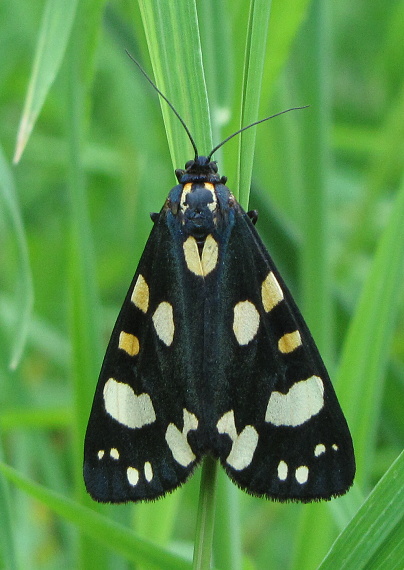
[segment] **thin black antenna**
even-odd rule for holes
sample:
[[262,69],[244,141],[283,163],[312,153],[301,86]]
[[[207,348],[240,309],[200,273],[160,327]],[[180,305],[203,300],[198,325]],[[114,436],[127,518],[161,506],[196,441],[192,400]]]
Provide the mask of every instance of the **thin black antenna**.
[[305,105],[305,106],[289,108],[289,109],[279,112],[273,115],[257,121],[250,124],[240,129],[229,136],[225,139],[213,149],[207,157],[209,161],[214,153],[222,146],[231,139],[235,136],[248,129],[254,126],[273,118],[293,110],[298,110],[307,108],[310,105]]
[[151,79],[146,72],[135,58],[126,50],[125,50],[127,54],[130,58],[137,66],[142,73],[158,94],[163,98],[175,114],[184,128],[188,136],[194,150],[195,154],[195,161],[198,156],[198,151],[196,145],[192,136],[186,124],[173,105],[169,100],[159,89]]

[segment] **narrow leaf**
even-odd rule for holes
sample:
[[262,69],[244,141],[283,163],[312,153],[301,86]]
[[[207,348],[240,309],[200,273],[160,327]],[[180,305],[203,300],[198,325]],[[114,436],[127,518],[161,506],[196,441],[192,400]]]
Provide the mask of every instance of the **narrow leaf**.
[[41,28],[37,43],[33,67],[24,106],[17,137],[17,141],[14,158],[14,163],[18,163],[20,159],[49,90],[59,70],[70,34],[76,10],[77,0],[66,2],[62,0],[48,0],[44,9]]

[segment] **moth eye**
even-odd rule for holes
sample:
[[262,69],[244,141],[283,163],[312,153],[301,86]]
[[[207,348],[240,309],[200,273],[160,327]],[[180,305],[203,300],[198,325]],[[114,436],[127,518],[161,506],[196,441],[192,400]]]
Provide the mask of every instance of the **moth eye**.
[[185,170],[187,170],[194,165],[194,160],[189,160],[185,165]]

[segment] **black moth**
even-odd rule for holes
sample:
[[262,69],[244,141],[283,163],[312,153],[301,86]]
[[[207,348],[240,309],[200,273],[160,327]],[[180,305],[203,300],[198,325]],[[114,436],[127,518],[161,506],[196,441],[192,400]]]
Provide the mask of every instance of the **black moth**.
[[322,359],[300,312],[254,227],[256,215],[245,213],[232,194],[211,158],[217,147],[207,157],[199,156],[192,138],[184,125],[194,147],[196,157],[175,173],[179,182],[171,191],[160,213],[151,215],[154,225],[111,336],[100,374],[85,439],[84,478],[88,492],[97,501],[113,503],[156,499],[184,483],[206,453],[218,458],[229,476],[240,488],[251,494],[281,501],[293,500],[307,502],[344,494],[354,481],[355,465],[351,436]]

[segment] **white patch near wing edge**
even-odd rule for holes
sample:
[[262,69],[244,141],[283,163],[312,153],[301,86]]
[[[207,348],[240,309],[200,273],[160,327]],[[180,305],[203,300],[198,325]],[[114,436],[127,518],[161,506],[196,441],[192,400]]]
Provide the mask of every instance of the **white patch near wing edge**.
[[296,427],[301,425],[308,421],[312,417],[320,412],[324,405],[324,386],[320,377],[316,376],[311,376],[310,378],[295,383],[285,395],[274,390],[269,399],[265,417],[265,421],[277,426],[289,426]]
[[136,396],[133,390],[128,384],[119,382],[111,377],[105,384],[103,391],[104,403],[105,409],[109,415],[121,424],[133,429],[137,429],[149,424],[153,423],[156,419],[155,411],[150,396],[145,393]]

